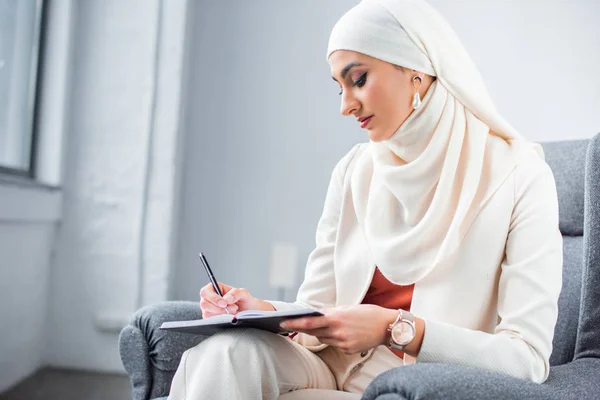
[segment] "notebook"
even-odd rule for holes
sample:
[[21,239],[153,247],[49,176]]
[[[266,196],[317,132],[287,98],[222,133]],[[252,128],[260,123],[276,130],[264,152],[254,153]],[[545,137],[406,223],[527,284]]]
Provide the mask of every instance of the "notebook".
[[254,328],[268,331],[276,333],[284,333],[289,332],[279,326],[282,321],[286,319],[297,318],[311,316],[322,316],[323,314],[317,310],[310,308],[296,310],[278,311],[245,310],[235,315],[225,314],[198,320],[176,321],[164,322],[159,329],[164,330],[195,334],[206,335],[208,336],[228,329],[237,328]]

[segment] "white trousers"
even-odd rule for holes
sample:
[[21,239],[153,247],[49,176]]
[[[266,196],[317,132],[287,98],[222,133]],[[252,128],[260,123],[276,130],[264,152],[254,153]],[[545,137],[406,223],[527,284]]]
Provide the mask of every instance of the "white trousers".
[[[217,400],[221,399],[276,400],[281,394],[300,389],[318,389],[337,390],[338,386],[330,369],[324,360],[319,357],[319,353],[314,353],[286,337],[265,331],[253,329],[236,329],[213,335],[184,353],[171,385],[169,400]],[[373,354],[373,362],[368,362],[344,383],[343,391],[362,394],[370,382],[380,373],[403,364],[402,360],[384,346],[379,346]],[[331,347],[323,351],[335,349]]]

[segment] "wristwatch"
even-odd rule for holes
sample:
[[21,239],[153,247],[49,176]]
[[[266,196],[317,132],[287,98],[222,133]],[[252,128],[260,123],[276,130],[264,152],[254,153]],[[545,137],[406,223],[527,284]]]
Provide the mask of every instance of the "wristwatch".
[[416,334],[416,330],[414,320],[414,316],[410,313],[399,308],[398,312],[398,316],[394,322],[388,326],[389,340],[388,345],[391,349],[403,351],[412,341]]

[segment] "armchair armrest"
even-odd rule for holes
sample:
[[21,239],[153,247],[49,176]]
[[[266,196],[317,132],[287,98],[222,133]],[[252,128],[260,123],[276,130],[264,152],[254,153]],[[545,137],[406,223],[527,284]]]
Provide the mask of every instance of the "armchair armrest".
[[530,399],[534,400],[569,399],[594,399],[600,391],[598,379],[600,372],[600,359],[587,358],[551,368],[550,375],[545,383],[539,384],[479,369],[454,365],[438,364],[417,364],[396,368],[380,375],[368,386],[361,400],[401,400],[406,399],[417,400],[426,399],[467,400],[486,399],[495,400]]
[[184,351],[196,345],[206,337],[202,336],[159,330],[160,326],[164,321],[202,319],[201,311],[197,302],[167,301],[144,307],[135,312],[130,319],[129,325],[122,329],[119,338],[119,351],[124,366],[130,378],[132,386],[132,395],[134,400],[147,400],[168,395],[171,382]]

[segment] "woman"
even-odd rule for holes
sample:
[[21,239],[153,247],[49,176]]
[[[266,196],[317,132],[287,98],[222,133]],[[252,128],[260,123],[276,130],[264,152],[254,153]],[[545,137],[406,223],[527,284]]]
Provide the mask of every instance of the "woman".
[[335,166],[316,236],[316,247],[308,259],[305,278],[294,304],[256,299],[248,291],[222,284],[224,298],[219,297],[209,284],[200,291],[204,317],[249,309],[276,310],[310,307],[321,309],[325,316],[286,321],[284,327],[301,333],[291,339],[266,332],[251,330],[220,334],[209,338],[185,353],[172,385],[171,398],[201,399],[208,398],[275,399],[282,393],[301,388],[336,389],[360,394],[380,372],[415,362],[435,362],[477,367],[537,382],[547,379],[562,275],[562,239],[558,226],[558,206],[555,182],[539,145],[527,142],[497,114],[479,74],[454,32],[438,13],[421,0],[364,0],[341,18],[332,31],[327,56],[334,80],[341,86],[341,114],[355,118],[369,134],[370,142],[357,145]]

